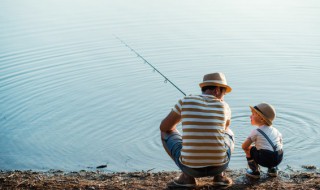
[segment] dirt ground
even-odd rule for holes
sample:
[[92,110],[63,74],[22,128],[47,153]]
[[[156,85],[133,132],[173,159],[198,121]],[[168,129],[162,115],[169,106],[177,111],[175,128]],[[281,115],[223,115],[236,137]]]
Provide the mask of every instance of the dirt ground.
[[[24,171],[0,171],[0,189],[73,189],[83,189],[87,190],[104,189],[110,189],[114,190],[121,189],[183,189],[170,186],[170,182],[174,177],[179,176],[180,172],[154,172],[150,171],[132,172],[108,173],[101,171],[88,171],[66,172],[58,170],[51,170],[46,172]],[[228,170],[227,175],[233,179],[234,184],[226,189],[260,189],[258,190],[269,189],[320,189],[320,175],[319,170],[314,169],[303,171],[280,171],[278,177],[270,179],[264,172],[259,180],[252,180],[244,175],[246,170],[242,169],[243,170]],[[192,189],[203,190],[219,189],[219,188],[212,186],[212,178],[197,178],[198,183],[197,187]]]

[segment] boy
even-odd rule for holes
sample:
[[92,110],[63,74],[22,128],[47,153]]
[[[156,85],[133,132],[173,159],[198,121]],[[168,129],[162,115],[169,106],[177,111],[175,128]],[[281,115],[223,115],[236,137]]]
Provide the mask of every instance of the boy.
[[[265,103],[261,103],[256,106],[252,107],[250,106],[252,113],[250,117],[252,125],[259,127],[253,130],[249,136],[242,145],[242,148],[245,152],[248,163],[249,169],[247,171],[246,175],[253,178],[260,178],[260,170],[259,165],[263,166],[268,168],[268,176],[276,177],[278,173],[277,171],[277,167],[282,160],[283,156],[283,152],[282,148],[283,146],[281,133],[271,125],[276,116],[275,110],[272,105]],[[254,142],[255,146],[252,145]]]

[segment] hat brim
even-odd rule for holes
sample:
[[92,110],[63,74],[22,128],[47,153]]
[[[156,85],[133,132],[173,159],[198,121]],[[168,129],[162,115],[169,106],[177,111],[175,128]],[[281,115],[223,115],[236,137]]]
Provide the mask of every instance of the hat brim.
[[217,86],[226,88],[226,93],[228,93],[232,91],[232,88],[230,86],[218,83],[210,82],[204,82],[199,84],[200,88],[207,86]]
[[254,111],[260,116],[270,125],[272,125],[272,121],[271,121],[264,116],[260,111],[251,106],[248,107],[252,108],[250,109]]

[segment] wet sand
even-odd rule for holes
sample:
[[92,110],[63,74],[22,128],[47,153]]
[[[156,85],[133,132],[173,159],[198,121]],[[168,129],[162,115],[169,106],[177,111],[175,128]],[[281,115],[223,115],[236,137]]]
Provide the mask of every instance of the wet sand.
[[[186,189],[184,188],[178,188],[171,186],[170,182],[174,177],[179,176],[180,172],[154,172],[150,171],[132,172],[107,173],[99,170],[95,171],[89,171],[65,172],[58,170],[52,170],[45,172],[30,171],[0,171],[0,189],[84,189],[88,190],[101,189],[161,189]],[[245,170],[227,170],[227,175],[233,179],[234,184],[226,189],[310,189],[320,189],[320,171],[314,168],[303,171],[280,171],[278,177],[274,178],[268,177],[266,173],[262,173],[261,178],[257,180],[253,180],[245,176]],[[198,184],[196,188],[188,188],[191,189],[203,190],[218,189],[220,188],[212,186],[212,178],[206,177],[204,178],[197,178]]]

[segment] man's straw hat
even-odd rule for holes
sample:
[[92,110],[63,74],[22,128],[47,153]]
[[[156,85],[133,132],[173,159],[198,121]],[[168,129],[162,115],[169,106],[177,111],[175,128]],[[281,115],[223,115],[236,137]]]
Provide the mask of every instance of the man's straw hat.
[[225,87],[226,89],[226,93],[228,93],[232,91],[232,88],[229,86],[227,84],[226,78],[224,74],[222,73],[212,73],[204,75],[203,80],[203,82],[199,84],[200,88],[207,86],[214,86]]
[[276,116],[276,114],[275,110],[273,106],[267,103],[261,103],[255,106],[254,107],[250,106],[251,110],[254,110],[259,115],[270,125],[272,125],[272,123]]

